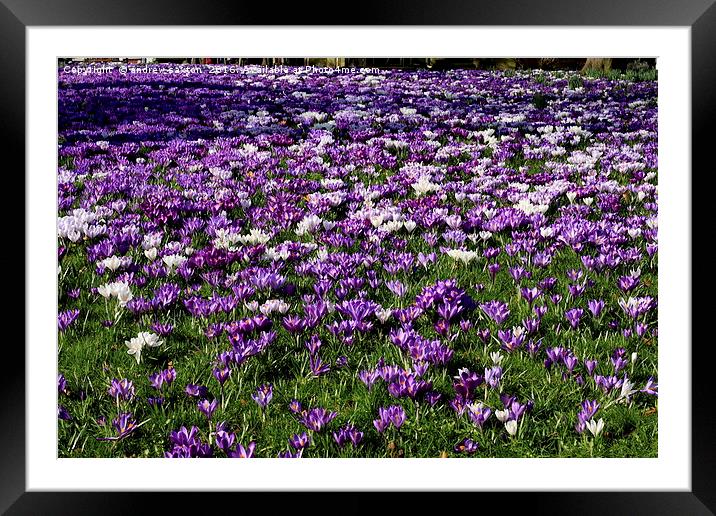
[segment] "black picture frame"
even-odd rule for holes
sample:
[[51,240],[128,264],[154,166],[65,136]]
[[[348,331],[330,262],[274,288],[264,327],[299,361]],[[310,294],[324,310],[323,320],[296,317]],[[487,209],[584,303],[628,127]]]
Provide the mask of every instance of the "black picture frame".
[[[716,105],[716,7],[713,0],[613,0],[594,2],[589,0],[525,1],[517,0],[483,1],[453,0],[382,3],[362,2],[352,13],[339,16],[335,6],[308,6],[302,3],[284,4],[279,8],[262,2],[205,2],[199,5],[185,0],[123,0],[0,0],[0,91],[2,146],[6,155],[20,158],[15,170],[24,170],[24,153],[16,150],[25,148],[25,29],[30,26],[141,25],[463,25],[686,26],[691,28],[692,162],[692,193],[708,195],[708,189],[693,189],[693,179],[711,171]],[[692,492],[552,492],[480,494],[479,508],[498,501],[503,508],[520,506],[553,514],[710,514],[716,511],[716,467],[714,437],[716,413],[712,408],[710,339],[700,342],[693,337],[692,356],[692,458]],[[10,514],[74,514],[87,513],[120,514],[160,504],[164,513],[185,508],[188,495],[177,493],[113,493],[25,492],[25,354],[21,345],[5,343],[5,368],[2,381],[0,440],[2,447],[0,486],[0,509]],[[374,504],[356,492],[343,495],[340,505],[352,512],[368,512]],[[710,224],[710,202],[692,202],[693,237],[700,235],[695,226]],[[19,262],[24,263],[24,245],[4,255],[5,270],[17,270]],[[699,304],[692,294],[692,322],[708,321],[709,302]],[[404,510],[419,506],[425,497],[410,494],[393,501]],[[273,493],[270,501],[296,504],[296,495]],[[214,494],[206,501],[236,503],[236,494]],[[709,253],[693,254],[693,274],[704,265]],[[12,187],[25,193],[25,183],[16,178]],[[7,236],[15,243],[25,240],[24,234]],[[19,310],[32,309],[18,302]],[[24,277],[32,272],[23,265]]]

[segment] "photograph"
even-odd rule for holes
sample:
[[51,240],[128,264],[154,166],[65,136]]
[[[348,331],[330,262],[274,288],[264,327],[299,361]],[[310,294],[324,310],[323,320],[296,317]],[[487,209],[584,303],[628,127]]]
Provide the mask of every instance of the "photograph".
[[651,57],[375,57],[66,57],[57,58],[57,453],[59,458],[658,458],[658,397],[658,59]]

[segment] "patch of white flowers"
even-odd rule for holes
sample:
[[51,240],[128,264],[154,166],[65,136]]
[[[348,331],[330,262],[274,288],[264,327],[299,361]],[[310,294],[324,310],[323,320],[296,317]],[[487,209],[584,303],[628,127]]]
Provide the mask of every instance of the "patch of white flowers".
[[521,199],[514,207],[523,211],[526,215],[543,214],[549,209],[549,205],[545,204],[532,204],[529,200],[525,199]]
[[415,192],[418,197],[430,192],[437,191],[440,189],[440,185],[431,182],[429,178],[425,176],[421,176],[419,180],[411,185]]
[[473,260],[477,258],[478,254],[477,252],[458,249],[452,249],[448,250],[446,254],[455,260],[460,261],[467,265]]
[[297,236],[302,236],[308,233],[312,233],[320,226],[323,221],[320,217],[314,214],[306,216],[299,222],[295,231]]
[[98,293],[106,299],[113,297],[117,298],[120,306],[125,307],[128,302],[134,297],[127,282],[112,282],[98,287]]
[[168,272],[170,274],[172,274],[176,268],[181,266],[181,265],[188,260],[185,256],[177,254],[170,254],[172,255],[167,255],[162,258],[163,263],[167,266]]
[[106,269],[113,271],[115,271],[121,267],[126,267],[130,265],[133,260],[129,257],[118,257],[114,255],[99,261],[98,264]]
[[259,229],[251,229],[248,235],[239,235],[236,240],[242,243],[254,245],[255,244],[265,244],[270,240],[271,236],[263,232]]
[[145,346],[153,348],[161,346],[164,342],[156,334],[149,332],[140,332],[137,336],[125,342],[125,344],[128,348],[127,353],[134,356],[138,364],[140,363],[142,350]]
[[57,233],[60,238],[66,238],[73,242],[77,242],[84,237],[93,238],[106,232],[106,225],[97,222],[103,215],[97,211],[92,212],[79,208],[72,211],[72,214],[59,218],[57,224]]
[[268,299],[264,304],[259,307],[260,312],[267,316],[275,312],[282,314],[286,314],[290,308],[290,307],[285,301],[277,299]]

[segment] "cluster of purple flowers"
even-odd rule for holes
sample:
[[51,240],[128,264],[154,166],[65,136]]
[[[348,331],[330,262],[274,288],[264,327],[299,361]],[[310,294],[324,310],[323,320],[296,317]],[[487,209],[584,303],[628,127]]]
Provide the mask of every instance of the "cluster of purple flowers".
[[379,407],[379,418],[373,421],[374,426],[379,433],[384,433],[391,425],[397,430],[399,430],[406,420],[406,414],[402,406],[398,405],[392,405],[386,408],[384,407]]
[[80,309],[71,309],[58,313],[58,328],[60,332],[63,332],[72,325],[79,316],[80,312]]
[[177,431],[172,431],[170,435],[170,440],[172,445],[172,449],[164,453],[164,457],[169,458],[207,458],[213,456],[213,451],[210,445],[201,441],[199,434],[199,430],[196,426],[192,426],[190,430],[183,426]]

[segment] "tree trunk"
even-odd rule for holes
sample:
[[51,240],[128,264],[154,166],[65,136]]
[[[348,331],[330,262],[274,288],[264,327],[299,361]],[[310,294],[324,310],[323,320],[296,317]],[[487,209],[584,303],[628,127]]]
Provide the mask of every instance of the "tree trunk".
[[612,60],[611,58],[587,58],[586,61],[581,70],[582,73],[589,71],[597,71],[606,72],[611,70]]

